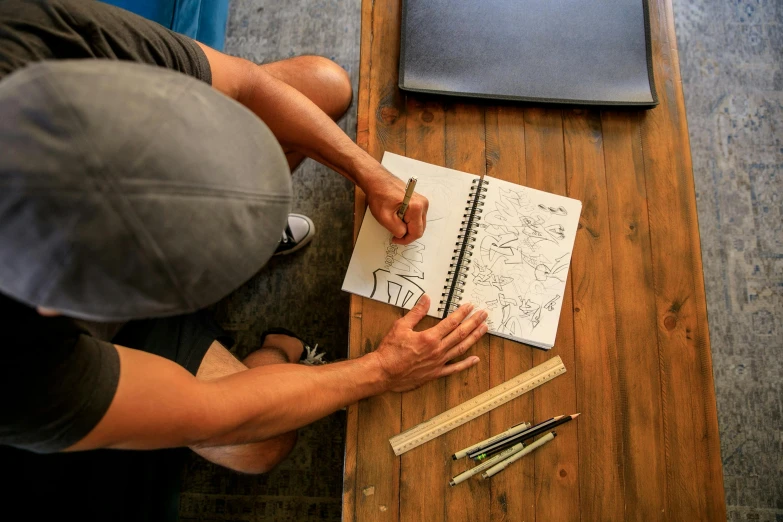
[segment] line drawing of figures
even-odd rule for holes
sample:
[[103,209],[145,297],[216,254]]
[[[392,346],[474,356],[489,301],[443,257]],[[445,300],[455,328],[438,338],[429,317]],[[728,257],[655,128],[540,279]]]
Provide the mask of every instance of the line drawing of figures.
[[474,269],[478,270],[478,273],[474,273],[474,283],[480,286],[494,286],[499,290],[503,290],[503,287],[513,282],[513,277],[496,275],[488,268],[480,263],[477,262],[473,267]]
[[384,269],[378,269],[373,272],[373,289],[370,297],[374,299],[383,301],[390,304],[405,308],[408,303],[415,303],[424,293],[425,290],[405,276],[392,273]]
[[[511,305],[517,306],[516,300],[510,298],[506,299],[503,293],[498,293],[498,296],[496,300],[492,301],[492,303],[497,304],[501,305],[502,314],[501,323],[498,329],[502,332],[506,330],[509,319],[511,319]],[[488,302],[485,304],[489,305],[492,304]],[[506,333],[512,333],[511,331]]]
[[553,311],[556,303],[560,297],[560,295],[558,294],[544,305],[543,307],[547,310],[551,312]]
[[478,256],[472,262],[470,298],[473,303],[486,306],[493,316],[496,331],[520,338],[537,328],[546,314],[554,313],[557,305],[561,300],[562,288],[567,276],[571,252],[562,245],[566,238],[565,217],[568,213],[564,207],[550,206],[531,201],[531,195],[523,190],[509,190],[499,187],[493,199],[493,205],[485,210],[479,224]]
[[569,264],[567,260],[563,262],[564,258],[569,257],[567,253],[556,259],[554,265],[550,267],[550,266],[543,264],[537,265],[535,269],[535,276],[538,281],[545,281],[550,278],[555,279],[561,282],[565,282],[566,277]]
[[424,261],[424,257],[425,245],[420,242],[415,241],[407,245],[398,245],[387,241],[386,252],[384,263],[384,268],[397,275],[408,277],[414,277],[420,279],[424,279],[424,273],[419,267]]
[[556,207],[558,208],[552,207],[548,207],[542,204],[539,204],[538,207],[543,210],[550,213],[561,216],[565,216],[568,214],[567,213],[566,209],[562,206]]

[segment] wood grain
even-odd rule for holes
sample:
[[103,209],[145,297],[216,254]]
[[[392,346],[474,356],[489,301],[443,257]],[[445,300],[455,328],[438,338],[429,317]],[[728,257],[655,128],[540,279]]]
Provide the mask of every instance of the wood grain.
[[630,117],[626,113],[606,112],[601,115],[604,142],[607,196],[609,206],[615,314],[619,372],[622,378],[621,410],[624,464],[626,520],[666,520],[666,485],[661,408],[658,350],[654,295],[650,290],[653,286],[646,192],[638,114]]
[[[526,184],[524,109],[516,107],[490,107],[485,110],[487,175],[522,185]],[[491,495],[490,507],[492,520],[535,520],[535,470],[533,458],[525,458],[492,478],[490,483]],[[511,341],[493,336],[490,340],[490,387],[496,386],[532,368],[532,349]],[[533,408],[533,393],[522,396],[490,412],[490,434],[499,433],[521,422],[532,422],[535,418]]]
[[[467,353],[482,358],[479,366],[405,394],[387,394],[349,407],[343,509],[343,520],[469,520],[473,521],[530,520],[726,520],[716,411],[692,169],[670,0],[649,1],[655,80],[661,105],[648,111],[600,111],[462,101],[421,95],[404,97],[397,87],[400,0],[363,0],[357,142],[378,160],[385,150],[480,175],[484,174],[582,200],[583,206],[554,349],[547,352],[495,337],[485,338]],[[387,438],[458,404],[558,354],[569,372],[552,382],[401,456],[395,458]],[[447,479],[473,465],[449,459],[453,452],[525,420],[536,421],[581,411],[580,419],[559,428],[557,440],[487,481],[474,478],[451,489]],[[350,353],[353,358],[375,348],[401,312],[394,307],[352,296]],[[356,190],[356,232],[364,212],[364,195]],[[421,328],[435,324],[427,318]]]
[[572,110],[563,112],[563,125],[568,195],[581,201],[583,206],[570,269],[573,293],[575,349],[577,410],[584,413],[579,419],[579,453],[580,513],[586,520],[621,520],[624,516],[624,473],[620,407],[625,395],[625,381],[619,377],[612,273],[613,267],[606,188],[602,131],[600,116],[596,111]]
[[[483,107],[459,103],[446,105],[446,167],[484,176],[486,170],[484,116]],[[452,408],[489,389],[489,340],[486,336],[466,352],[465,357],[478,356],[480,360],[478,364],[465,371],[446,377],[446,408]],[[488,521],[491,512],[487,509],[490,499],[489,481],[470,480],[447,490],[445,497],[445,512],[448,520],[469,520],[477,522]],[[483,415],[442,436],[450,454],[489,437],[489,416]],[[465,470],[464,462],[450,461],[449,477]],[[465,205],[459,201],[454,204]]]
[[[557,429],[558,437],[544,449],[535,452],[536,520],[579,520],[579,450],[577,433],[581,419],[577,420]],[[563,124],[560,110],[532,108],[524,111],[527,185],[533,188],[562,195],[567,195],[565,168]],[[555,345],[550,351],[534,350],[532,364],[537,365],[557,355],[561,357],[568,372],[534,392],[535,421],[539,422],[558,415],[577,413],[576,382],[579,370],[575,365],[573,320],[572,287],[573,276],[569,274],[566,286]]]
[[[424,520],[436,522],[445,520],[444,503],[433,499],[444,499],[449,475],[448,457],[449,451],[443,438],[437,438],[406,453],[401,457],[400,504],[400,520]],[[442,103],[434,102],[427,103],[419,101],[414,96],[407,99],[407,119],[406,156],[440,165],[445,164],[445,113]],[[445,380],[441,379],[426,384],[417,390],[402,395],[402,430],[407,429],[446,411]],[[434,326],[439,321],[427,316],[420,324],[418,330]],[[440,295],[432,295],[432,299],[438,300]],[[423,489],[420,484],[428,484]]]
[[658,109],[645,113],[641,128],[649,218],[654,288],[656,305],[664,422],[664,446],[666,455],[668,508],[680,518],[695,520],[725,520],[725,510],[715,400],[703,288],[701,265],[698,255],[699,245],[695,198],[686,122],[670,2],[651,3],[651,22],[653,57],[657,64],[655,80],[660,102]]
[[[357,131],[366,137],[366,150],[379,161],[384,150],[405,154],[405,112],[404,101],[397,88],[397,63],[399,52],[399,4],[395,2],[377,2],[363,6],[362,64],[368,68],[368,81],[360,82],[367,92],[360,93],[358,125]],[[401,429],[401,403],[399,394],[388,393],[359,402],[357,410],[356,456],[375,455],[373,459],[358,458],[354,475],[353,508],[357,520],[399,521],[399,494],[400,460],[394,456],[387,439]],[[352,343],[349,352],[351,357],[357,357],[375,349],[400,315],[398,310],[378,302],[364,299],[360,310],[353,304],[359,300],[353,296],[351,314],[361,314],[361,340],[356,344]],[[374,429],[361,429],[371,425]],[[351,433],[347,439],[354,439]]]

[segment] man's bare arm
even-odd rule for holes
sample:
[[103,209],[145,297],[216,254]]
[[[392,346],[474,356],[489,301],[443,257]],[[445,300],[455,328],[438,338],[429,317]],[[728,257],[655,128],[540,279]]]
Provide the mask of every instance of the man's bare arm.
[[199,43],[209,60],[214,88],[245,105],[264,121],[284,148],[297,151],[337,171],[355,183],[365,192],[370,210],[377,220],[397,238],[395,242],[407,244],[422,236],[426,227],[427,199],[415,194],[406,212],[406,225],[396,217],[396,211],[404,196],[405,184],[386,170],[371,156],[350,139],[335,122],[314,103],[303,94],[250,61],[221,53]]
[[171,361],[143,352],[117,346],[120,357],[120,380],[115,396],[105,416],[87,436],[68,450],[72,451],[101,448],[148,449],[184,446],[216,446],[260,441],[297,429],[361,399],[388,391],[402,391],[415,388],[427,381],[465,369],[478,363],[474,356],[449,365],[451,360],[461,355],[486,332],[485,313],[479,312],[466,319],[472,307],[462,307],[433,328],[420,332],[412,330],[429,309],[429,299],[426,295],[407,315],[400,319],[374,352],[357,359],[320,366],[308,366],[292,364],[261,366],[211,381],[200,381]]

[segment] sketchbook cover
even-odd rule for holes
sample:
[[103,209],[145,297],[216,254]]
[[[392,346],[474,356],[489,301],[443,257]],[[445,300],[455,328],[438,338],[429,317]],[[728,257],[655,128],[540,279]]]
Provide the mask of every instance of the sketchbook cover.
[[399,87],[406,90],[462,96],[585,105],[654,106],[658,103],[654,86],[647,0],[481,0],[403,0],[399,73]]

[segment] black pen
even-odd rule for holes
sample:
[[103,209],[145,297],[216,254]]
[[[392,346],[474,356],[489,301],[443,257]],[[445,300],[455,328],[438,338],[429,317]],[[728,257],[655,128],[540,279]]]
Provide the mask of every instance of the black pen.
[[469,454],[468,457],[478,461],[482,460],[496,453],[516,444],[537,436],[542,433],[572,420],[581,415],[579,413],[566,416],[558,416],[543,422],[523,432],[496,443],[492,445],[481,449],[476,452]]

